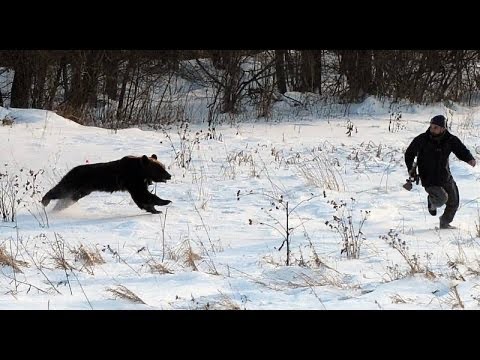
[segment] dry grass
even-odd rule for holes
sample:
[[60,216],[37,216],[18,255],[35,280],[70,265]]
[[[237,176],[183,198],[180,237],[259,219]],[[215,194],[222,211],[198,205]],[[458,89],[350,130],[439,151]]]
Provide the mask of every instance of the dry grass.
[[220,295],[219,297],[215,296],[214,298],[210,297],[203,297],[196,299],[192,296],[191,301],[193,303],[193,307],[189,307],[189,309],[198,310],[240,310],[242,309],[238,303],[234,299],[228,295],[218,291]]
[[6,118],[2,119],[2,126],[12,126],[14,122],[12,119],[11,119]]
[[393,294],[395,295],[390,296],[392,303],[396,304],[400,304],[412,303],[413,301],[412,299],[408,298],[404,298],[398,294]]
[[152,259],[147,262],[148,267],[149,265],[150,270],[152,273],[163,274],[173,274],[173,271],[169,269],[164,265],[161,263],[159,263]]
[[65,258],[65,257],[59,254],[55,254],[51,256],[54,262],[55,268],[57,268],[65,270],[70,270],[75,268],[74,266],[69,263],[68,262]]
[[193,271],[198,271],[198,268],[195,262],[202,259],[202,257],[193,251],[193,250],[189,245],[188,247],[184,252],[184,258],[185,258],[184,262],[187,266],[191,267]]
[[234,299],[233,299],[229,296],[219,291],[220,295],[220,298],[218,302],[214,303],[207,303],[205,307],[206,310],[210,309],[215,310],[213,309],[222,310],[241,310],[241,308]]
[[336,167],[332,164],[332,160],[323,154],[321,154],[305,161],[297,164],[297,168],[308,184],[315,186],[321,189],[326,189],[330,190],[341,191],[345,189],[341,176]]
[[23,273],[23,272],[20,268],[20,266],[28,267],[29,265],[26,261],[17,260],[10,255],[7,251],[5,247],[0,247],[0,266],[8,266],[12,268],[15,272],[18,272]]
[[75,255],[75,261],[79,261],[81,262],[86,266],[92,267],[93,266],[97,264],[104,264],[105,262],[103,258],[98,249],[89,249],[85,247],[82,244],[78,249],[74,249],[70,251]]
[[186,239],[182,241],[180,245],[174,248],[167,248],[166,251],[167,255],[167,259],[172,260],[177,263],[179,262],[183,262],[185,266],[192,268],[193,271],[198,271],[198,266],[197,268],[196,262],[202,259],[202,256],[196,253],[191,246],[190,241],[187,237]]
[[458,292],[457,287],[459,285],[455,285],[450,288],[450,292],[449,294],[451,301],[452,309],[460,308],[461,309],[465,309],[464,303],[463,302]]
[[477,211],[477,218],[475,222],[475,227],[476,231],[475,235],[476,237],[480,237],[480,212],[478,209]]
[[227,295],[220,292],[221,296],[220,305],[222,309],[227,310],[241,310],[240,306],[236,303],[237,302]]
[[107,291],[111,293],[117,298],[123,299],[133,303],[146,304],[146,303],[135,294],[124,286],[123,285],[119,285],[115,288],[109,288],[105,291]]

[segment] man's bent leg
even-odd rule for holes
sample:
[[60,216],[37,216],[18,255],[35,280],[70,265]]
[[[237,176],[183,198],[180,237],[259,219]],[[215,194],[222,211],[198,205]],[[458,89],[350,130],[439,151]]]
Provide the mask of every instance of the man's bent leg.
[[436,209],[442,206],[447,203],[448,199],[448,193],[443,187],[439,186],[428,186],[430,187],[425,187],[425,191],[429,194],[427,200],[427,205],[430,215],[436,215]]
[[448,195],[448,200],[446,203],[446,207],[443,214],[440,218],[440,226],[445,225],[451,223],[458,209],[459,205],[459,193],[458,188],[455,181],[452,179],[449,183],[445,184],[444,188]]

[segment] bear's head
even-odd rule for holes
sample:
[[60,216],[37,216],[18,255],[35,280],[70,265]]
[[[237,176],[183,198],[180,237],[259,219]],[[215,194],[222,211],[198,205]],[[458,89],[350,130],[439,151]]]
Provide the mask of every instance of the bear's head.
[[145,171],[145,177],[148,185],[152,182],[165,182],[171,179],[171,175],[167,171],[165,167],[162,163],[157,160],[157,156],[153,153],[150,158],[145,155],[142,156],[142,164]]

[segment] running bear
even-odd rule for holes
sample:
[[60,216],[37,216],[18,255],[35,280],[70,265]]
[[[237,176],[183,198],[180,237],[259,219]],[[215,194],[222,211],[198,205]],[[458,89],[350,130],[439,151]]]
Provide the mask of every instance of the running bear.
[[171,175],[167,171],[164,165],[158,161],[156,155],[152,154],[149,158],[145,155],[140,157],[136,156],[127,156],[115,161],[100,163],[81,165],[73,168],[63,177],[59,183],[46,193],[42,199],[42,203],[45,207],[54,199],[60,199],[54,210],[64,209],[84,197],[95,191],[109,192],[120,191],[128,191],[136,205],[141,209],[154,214],[161,213],[153,207],[156,205],[161,206],[168,205],[172,201],[162,199],[148,191],[148,186],[155,182],[165,182],[171,179]]

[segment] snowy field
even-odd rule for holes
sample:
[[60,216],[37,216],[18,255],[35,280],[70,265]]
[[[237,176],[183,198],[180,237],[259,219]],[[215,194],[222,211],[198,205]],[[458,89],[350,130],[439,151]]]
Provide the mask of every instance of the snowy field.
[[[0,224],[0,309],[328,309],[480,309],[480,303],[480,224],[479,194],[480,166],[473,168],[451,155],[450,166],[460,192],[460,207],[453,222],[457,229],[437,231],[438,217],[429,216],[426,205],[426,193],[420,185],[409,192],[402,188],[407,176],[403,152],[414,137],[427,129],[431,116],[442,114],[450,119],[453,133],[464,142],[477,159],[480,149],[478,108],[406,107],[394,113],[370,97],[362,104],[350,107],[350,116],[323,117],[314,113],[283,115],[281,119],[244,121],[218,127],[210,133],[205,125],[173,126],[167,130],[151,131],[132,128],[116,131],[82,126],[48,111],[0,108],[0,119],[13,119],[13,124],[0,125],[0,210],[6,218]],[[156,207],[163,213],[154,215],[138,209],[128,193],[93,193],[63,211],[53,211],[55,200],[44,210],[39,199],[76,165],[116,160],[126,155],[154,154],[166,165],[173,179],[149,188],[162,198],[172,200],[167,207]]]

